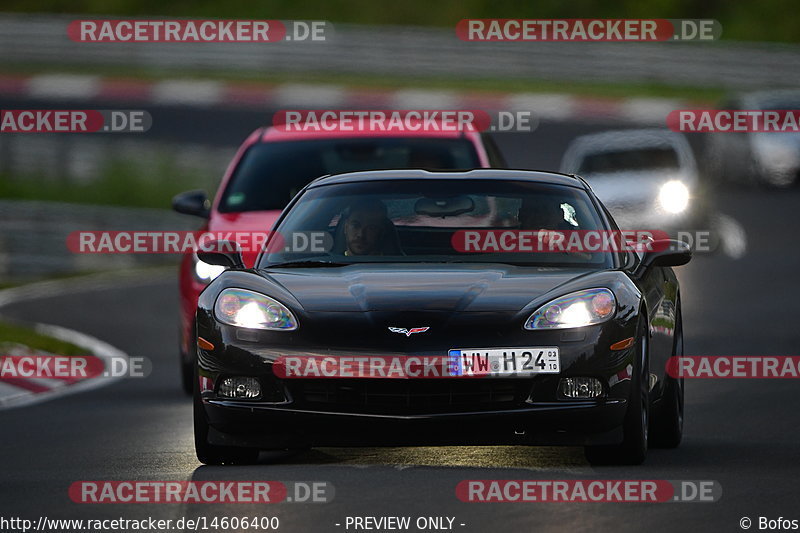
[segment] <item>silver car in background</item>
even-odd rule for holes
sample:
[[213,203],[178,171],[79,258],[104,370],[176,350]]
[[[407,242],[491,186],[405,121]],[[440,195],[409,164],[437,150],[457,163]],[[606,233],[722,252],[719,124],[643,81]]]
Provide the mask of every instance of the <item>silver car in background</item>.
[[576,137],[569,145],[562,159],[560,172],[580,175],[587,181],[600,200],[604,203],[623,229],[655,229],[670,232],[699,228],[704,224],[707,209],[700,188],[699,172],[691,147],[682,134],[660,129],[630,129],[609,131]]
[[[788,187],[796,183],[800,173],[800,132],[720,132],[706,134],[704,159],[708,167],[707,174],[716,184],[729,184],[734,183],[772,187]],[[800,109],[800,90],[779,90],[775,91],[762,91],[744,94],[730,98],[722,102],[718,107],[727,110],[793,110]]]

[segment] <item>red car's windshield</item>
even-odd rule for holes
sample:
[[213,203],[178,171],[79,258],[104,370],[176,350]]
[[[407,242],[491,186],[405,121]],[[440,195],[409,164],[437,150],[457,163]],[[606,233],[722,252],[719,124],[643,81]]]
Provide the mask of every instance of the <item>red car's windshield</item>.
[[244,154],[224,192],[218,207],[219,212],[237,212],[281,209],[311,180],[324,175],[367,170],[379,170],[397,168],[415,168],[447,170],[474,168],[480,166],[478,155],[472,142],[465,138],[453,139],[440,139],[390,138],[381,138],[312,140],[262,143],[253,146]]

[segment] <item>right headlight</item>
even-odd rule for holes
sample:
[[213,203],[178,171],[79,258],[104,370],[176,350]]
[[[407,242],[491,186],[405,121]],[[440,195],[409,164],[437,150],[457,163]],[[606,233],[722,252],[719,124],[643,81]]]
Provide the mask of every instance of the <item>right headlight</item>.
[[595,288],[574,292],[551,301],[537,309],[526,321],[524,328],[529,330],[573,328],[597,324],[609,320],[614,316],[616,309],[616,300],[614,294],[607,288]]
[[674,180],[662,185],[659,191],[658,199],[662,208],[669,213],[676,214],[683,212],[688,206],[690,198],[690,192],[686,185],[680,181]]
[[215,316],[221,323],[244,328],[284,331],[296,330],[298,326],[296,318],[286,306],[274,299],[262,294],[244,289],[234,288],[229,288],[222,291],[217,298],[214,309]]

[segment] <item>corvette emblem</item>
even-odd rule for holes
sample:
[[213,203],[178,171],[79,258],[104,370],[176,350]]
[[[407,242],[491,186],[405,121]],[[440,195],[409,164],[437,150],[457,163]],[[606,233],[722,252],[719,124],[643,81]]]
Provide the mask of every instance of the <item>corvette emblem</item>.
[[429,330],[429,327],[419,327],[410,329],[393,327],[387,327],[392,332],[397,333],[404,334],[408,337],[413,334],[417,333],[421,333]]

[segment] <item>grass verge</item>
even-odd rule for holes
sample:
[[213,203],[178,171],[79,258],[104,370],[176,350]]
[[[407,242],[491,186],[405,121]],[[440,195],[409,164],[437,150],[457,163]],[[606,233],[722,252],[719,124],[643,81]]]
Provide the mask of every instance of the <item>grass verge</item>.
[[21,344],[33,349],[66,356],[83,356],[87,355],[87,350],[76,345],[38,333],[33,328],[13,323],[4,322],[0,321],[0,356],[3,343],[10,343]]

